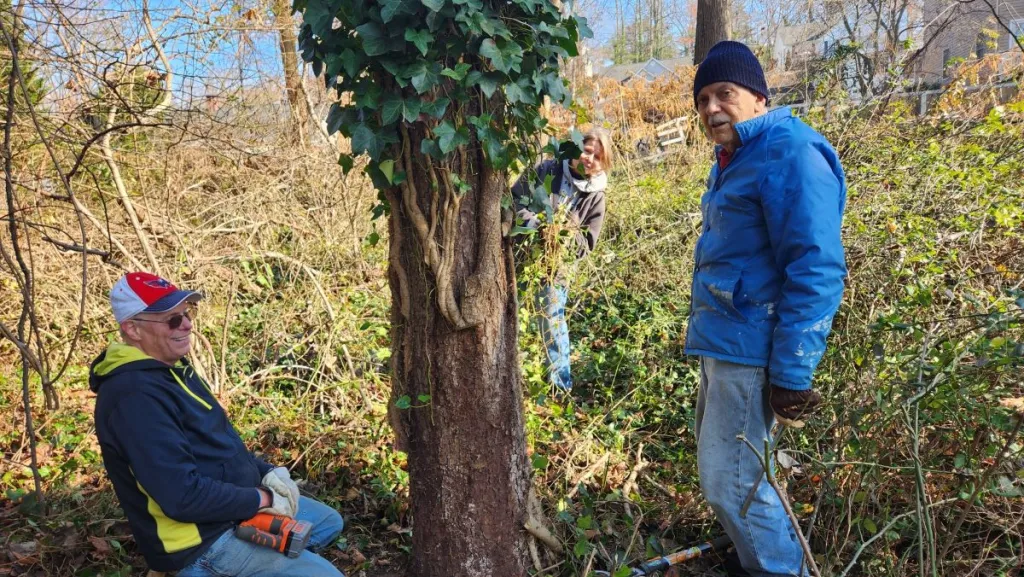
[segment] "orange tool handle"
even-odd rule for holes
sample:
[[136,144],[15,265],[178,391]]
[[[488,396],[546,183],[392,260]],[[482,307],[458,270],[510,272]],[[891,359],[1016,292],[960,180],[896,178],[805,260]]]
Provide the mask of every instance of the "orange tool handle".
[[257,513],[254,517],[241,523],[242,526],[251,526],[264,531],[277,535],[283,534],[283,529],[287,529],[290,524],[295,522],[291,519],[266,513]]
[[235,535],[239,539],[250,542],[256,545],[266,547],[285,554],[287,538],[283,536],[274,534],[260,529],[254,526],[243,524],[236,528]]

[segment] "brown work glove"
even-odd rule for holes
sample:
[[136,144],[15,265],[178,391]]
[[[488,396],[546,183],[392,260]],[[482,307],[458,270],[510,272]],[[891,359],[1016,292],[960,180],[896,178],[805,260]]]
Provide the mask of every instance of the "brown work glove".
[[820,394],[813,390],[803,390],[799,391],[771,385],[769,401],[778,421],[785,425],[799,428],[803,426],[803,419],[811,415],[822,400]]

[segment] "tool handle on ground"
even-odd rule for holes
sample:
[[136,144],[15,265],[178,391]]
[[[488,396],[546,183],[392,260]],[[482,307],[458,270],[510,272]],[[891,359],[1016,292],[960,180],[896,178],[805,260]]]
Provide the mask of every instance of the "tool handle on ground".
[[252,543],[256,545],[272,549],[282,553],[286,553],[286,537],[268,532],[251,525],[242,524],[235,529],[235,535],[238,539]]
[[697,558],[713,550],[722,550],[732,542],[728,536],[724,535],[711,541],[680,551],[675,552],[665,556],[649,560],[633,570],[631,577],[637,577],[650,575],[658,571],[664,571],[671,567]]

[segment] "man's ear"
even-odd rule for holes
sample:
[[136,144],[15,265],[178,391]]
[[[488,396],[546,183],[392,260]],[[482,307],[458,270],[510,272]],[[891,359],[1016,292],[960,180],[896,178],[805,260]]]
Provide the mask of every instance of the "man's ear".
[[122,334],[130,340],[136,342],[140,340],[139,328],[137,324],[130,319],[122,322],[120,324]]

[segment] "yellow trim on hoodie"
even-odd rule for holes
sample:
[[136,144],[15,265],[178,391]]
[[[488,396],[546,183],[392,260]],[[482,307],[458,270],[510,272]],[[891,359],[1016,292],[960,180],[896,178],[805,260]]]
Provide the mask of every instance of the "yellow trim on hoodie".
[[197,525],[193,523],[186,523],[175,520],[167,516],[159,505],[146,491],[136,479],[137,488],[147,497],[147,510],[153,518],[156,525],[157,534],[167,554],[195,547],[203,542]]
[[201,404],[208,410],[212,410],[212,406],[200,397],[193,392],[191,390],[179,376],[171,369],[171,374],[185,392],[195,399],[195,400]]

